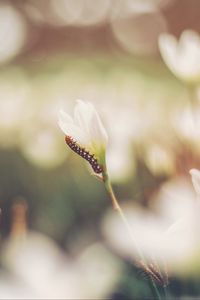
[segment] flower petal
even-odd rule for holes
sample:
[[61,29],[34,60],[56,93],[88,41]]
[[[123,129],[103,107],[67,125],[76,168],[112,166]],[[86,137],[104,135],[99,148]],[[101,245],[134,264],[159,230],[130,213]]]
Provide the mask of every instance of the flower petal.
[[160,52],[164,61],[169,68],[173,73],[176,68],[177,62],[177,47],[178,47],[176,38],[172,35],[165,33],[164,33],[159,36],[159,46]]
[[90,121],[90,132],[91,140],[99,142],[97,143],[101,145],[103,146],[106,146],[108,141],[108,136],[106,131],[101,121],[99,116],[94,107],[93,108],[93,112]]
[[68,123],[73,123],[74,122],[70,115],[66,113],[61,109],[59,112],[59,120],[60,120],[65,123],[65,122]]
[[192,30],[185,30],[181,35],[179,43],[179,49],[180,47],[183,52],[183,49],[186,55],[189,51],[189,54],[192,50],[193,52],[194,53],[199,53],[200,43],[200,38],[198,33]]
[[81,100],[77,100],[77,103],[74,110],[74,116],[75,124],[84,130],[88,135],[89,131],[89,124],[88,124],[92,114],[92,105],[89,103],[84,102]]
[[185,30],[181,35],[179,42],[177,42],[176,38],[172,35],[164,33],[160,35],[159,40],[159,46],[160,52],[165,62],[168,67],[175,75],[181,79],[185,80],[188,82],[199,82],[200,78],[200,39],[199,34],[194,31],[190,30]]
[[85,148],[90,151],[90,153],[95,155],[99,162],[103,164],[105,163],[105,150],[108,139],[106,131],[101,121],[97,112],[92,104],[88,102],[84,102],[81,100],[77,100],[77,103],[75,107],[74,114],[74,120],[67,114],[61,110],[59,120],[59,125],[61,129],[66,135],[70,136],[76,140],[79,144]]
[[191,169],[190,172],[189,172],[192,177],[192,182],[195,190],[198,196],[199,194],[200,196],[200,171],[196,169]]
[[73,137],[76,141],[82,145],[85,145],[88,141],[88,139],[83,130],[74,124],[73,119],[67,114],[63,111],[61,110],[59,115],[59,119],[58,122],[59,126],[66,136],[67,135]]
[[84,130],[85,134],[87,137],[87,139],[93,147],[93,148],[98,146],[98,148],[106,145],[108,139],[106,131],[99,117],[99,116],[94,107],[91,103],[87,102],[83,102],[82,100],[77,100],[77,105],[76,105],[74,114],[75,122],[78,126]]
[[186,76],[191,76],[200,75],[200,68],[199,64],[200,58],[200,39],[199,35],[195,32],[191,30],[187,30],[182,33],[180,38],[178,50],[179,60],[179,66],[182,73],[188,75]]

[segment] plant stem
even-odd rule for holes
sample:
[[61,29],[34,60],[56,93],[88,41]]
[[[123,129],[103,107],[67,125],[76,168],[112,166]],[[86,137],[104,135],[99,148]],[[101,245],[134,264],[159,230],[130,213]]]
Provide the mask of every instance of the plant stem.
[[[106,189],[109,195],[112,202],[113,208],[113,209],[117,211],[123,222],[130,238],[137,252],[138,257],[139,261],[138,260],[139,265],[143,265],[145,268],[147,265],[145,259],[142,252],[139,247],[132,233],[132,230],[128,222],[124,213],[119,204],[119,203],[116,198],[110,181],[106,170],[104,170],[103,175],[103,179],[105,186]],[[150,277],[149,281],[150,285],[150,287],[155,298],[154,299],[160,300],[161,298],[159,292],[153,279]]]
[[143,255],[136,242],[133,236],[132,231],[124,214],[117,200],[113,191],[112,186],[108,177],[107,178],[104,182],[105,182],[105,186],[108,193],[112,202],[113,208],[115,210],[118,212],[125,226],[130,238],[134,245],[137,251],[139,257],[143,262],[144,264],[144,259]]
[[151,278],[149,279],[149,283],[153,296],[154,294],[154,299],[162,300],[161,299],[161,297],[159,292],[153,279]]
[[168,290],[166,286],[164,286],[163,290],[164,288],[164,293],[165,299],[170,299],[170,294],[169,296]]

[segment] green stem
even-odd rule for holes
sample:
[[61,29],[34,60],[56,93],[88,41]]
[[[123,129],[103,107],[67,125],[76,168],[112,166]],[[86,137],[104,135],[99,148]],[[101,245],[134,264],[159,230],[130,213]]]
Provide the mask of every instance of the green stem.
[[152,293],[154,297],[154,299],[162,300],[161,299],[161,297],[157,287],[156,286],[156,285],[153,279],[151,278],[150,277],[149,282]]
[[166,286],[164,286],[163,290],[164,288],[164,293],[165,299],[170,299],[170,296],[168,290]]
[[104,180],[106,189],[109,195],[112,202],[113,208],[115,210],[118,212],[126,228],[130,238],[133,243],[135,248],[136,248],[138,255],[140,259],[144,264],[144,259],[143,255],[136,242],[133,236],[132,231],[128,222],[117,200],[113,191],[112,186],[108,177],[106,173],[106,180]]
[[[108,174],[106,170],[104,170],[103,175],[103,182],[104,180],[105,187],[109,195],[112,202],[113,208],[113,209],[117,211],[123,222],[130,238],[136,250],[138,255],[139,263],[140,264],[142,263],[143,266],[147,266],[143,255],[132,233],[132,230],[125,216],[123,211],[120,206],[115,196],[111,183],[109,179]],[[152,292],[155,298],[154,299],[160,300],[161,298],[159,292],[153,279],[151,277],[149,281]]]

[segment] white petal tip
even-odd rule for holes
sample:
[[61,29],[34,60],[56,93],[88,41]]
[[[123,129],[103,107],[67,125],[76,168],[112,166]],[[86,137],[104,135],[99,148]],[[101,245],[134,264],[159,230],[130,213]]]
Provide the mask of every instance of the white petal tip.
[[91,107],[89,108],[93,107],[93,104],[91,102],[80,99],[76,99],[76,106],[79,106],[80,108],[85,107],[83,108],[89,107]]
[[191,169],[189,172],[192,177],[192,182],[195,190],[198,195],[200,195],[200,171],[196,169]]
[[189,172],[191,176],[196,175],[200,176],[200,171],[196,169],[191,169]]

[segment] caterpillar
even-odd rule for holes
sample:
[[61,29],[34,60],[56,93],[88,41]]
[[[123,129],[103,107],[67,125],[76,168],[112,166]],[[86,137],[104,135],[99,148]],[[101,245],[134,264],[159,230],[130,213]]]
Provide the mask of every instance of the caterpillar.
[[102,167],[100,166],[97,160],[94,156],[95,155],[88,153],[90,152],[84,149],[86,148],[81,147],[73,138],[69,136],[65,136],[65,141],[68,146],[76,153],[82,157],[89,162],[94,172],[100,174],[98,173],[102,173],[103,171]]

